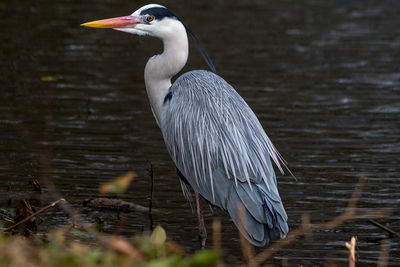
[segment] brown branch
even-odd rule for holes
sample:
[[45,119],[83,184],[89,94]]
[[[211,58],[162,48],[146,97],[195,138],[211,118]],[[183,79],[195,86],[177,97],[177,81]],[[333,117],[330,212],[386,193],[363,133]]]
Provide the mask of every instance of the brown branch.
[[14,228],[28,221],[34,217],[35,217],[41,213],[42,213],[52,207],[53,207],[62,201],[66,201],[64,200],[66,199],[62,198],[46,206],[38,211],[27,217],[15,224],[5,229],[3,229],[3,232],[8,232]]

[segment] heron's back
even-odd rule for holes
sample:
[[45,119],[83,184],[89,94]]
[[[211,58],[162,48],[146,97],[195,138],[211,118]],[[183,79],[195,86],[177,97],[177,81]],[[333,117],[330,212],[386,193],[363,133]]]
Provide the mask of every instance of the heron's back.
[[179,171],[183,174],[192,187],[211,203],[228,211],[236,225],[238,225],[237,210],[237,205],[242,204],[246,207],[247,217],[247,226],[244,234],[253,244],[264,245],[268,242],[270,237],[282,237],[288,232],[287,217],[280,199],[277,187],[276,180],[270,157],[279,165],[279,155],[265,133],[257,118],[246,103],[228,83],[220,77],[208,71],[191,71],[180,76],[171,87],[163,106],[160,125],[168,150]]

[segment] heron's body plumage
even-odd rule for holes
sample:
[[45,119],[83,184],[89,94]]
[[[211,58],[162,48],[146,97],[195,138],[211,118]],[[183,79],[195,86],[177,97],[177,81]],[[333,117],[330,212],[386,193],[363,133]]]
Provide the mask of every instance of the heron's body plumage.
[[264,245],[269,242],[270,237],[277,238],[285,236],[288,230],[287,217],[278,192],[275,174],[271,162],[271,157],[279,167],[280,157],[255,115],[240,95],[224,80],[216,74],[206,71],[191,71],[180,76],[169,89],[169,98],[165,99],[161,114],[160,126],[169,152],[175,164],[192,188],[211,203],[229,212],[234,222],[238,226],[237,206],[243,204],[246,209],[246,227],[241,231],[254,245]]
[[[171,80],[186,64],[188,57],[188,35],[191,37],[211,70],[216,73],[215,68],[208,54],[195,35],[170,11],[161,5],[151,4],[142,7],[130,15],[126,16],[89,22],[82,25],[90,27],[110,28],[138,35],[148,35],[159,38],[163,41],[163,53],[151,57],[146,64],[144,75],[146,90],[155,119],[161,130],[168,150],[178,170],[178,174],[193,187],[196,194],[199,222],[199,233],[201,245],[205,245],[206,234],[201,209],[200,195],[211,203],[229,212],[232,219],[244,236],[254,245],[263,246],[269,242],[270,238],[282,238],[288,233],[287,216],[278,192],[276,177],[272,165],[272,160],[282,172],[282,158],[269,139],[254,113],[239,94],[223,79],[214,73],[206,71],[193,71],[183,74],[172,85]],[[238,208],[240,204],[244,206],[244,225],[239,224]]]

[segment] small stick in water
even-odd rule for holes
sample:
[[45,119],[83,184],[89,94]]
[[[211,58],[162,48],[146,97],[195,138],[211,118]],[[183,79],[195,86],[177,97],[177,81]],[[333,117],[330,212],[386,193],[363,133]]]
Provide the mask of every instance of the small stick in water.
[[389,228],[381,224],[375,220],[373,219],[368,219],[368,223],[369,222],[373,224],[379,228],[387,232],[392,236],[400,237],[400,234]]
[[65,199],[63,198],[60,199],[46,206],[38,211],[27,217],[15,224],[5,229],[3,229],[3,232],[8,232],[14,228],[28,221],[34,217],[35,217],[41,213],[47,210],[52,207],[53,207],[62,201],[65,201]]

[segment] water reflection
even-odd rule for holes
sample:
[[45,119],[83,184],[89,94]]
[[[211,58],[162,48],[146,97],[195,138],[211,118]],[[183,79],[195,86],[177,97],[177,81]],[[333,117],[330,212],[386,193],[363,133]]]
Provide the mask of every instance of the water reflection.
[[[220,74],[236,88],[257,114],[275,144],[288,161],[299,182],[287,176],[279,177],[280,191],[289,216],[291,228],[298,227],[302,213],[310,214],[313,222],[325,221],[343,211],[360,175],[366,175],[369,179],[359,204],[362,209],[392,206],[393,214],[381,221],[394,229],[399,227],[399,173],[400,53],[399,1],[284,1],[276,2],[252,1],[208,1],[189,3],[165,3],[168,7],[180,16],[200,37],[213,59]],[[105,219],[107,232],[118,231],[128,235],[149,228],[148,218],[142,214],[116,214],[82,207],[79,203],[84,199],[98,196],[98,184],[130,170],[135,170],[139,177],[123,199],[147,206],[150,187],[148,169],[151,161],[156,175],[154,206],[167,213],[154,216],[155,223],[163,225],[172,238],[180,241],[190,251],[197,248],[196,219],[182,195],[175,172],[149,108],[143,82],[143,68],[148,57],[161,50],[161,42],[148,38],[142,39],[113,31],[89,31],[78,26],[82,21],[127,14],[146,3],[103,1],[79,3],[67,0],[52,2],[42,0],[34,3],[26,1],[9,1],[0,3],[3,25],[0,29],[0,60],[2,91],[0,98],[0,185],[0,204],[5,207],[10,196],[7,187],[17,192],[26,190],[28,179],[44,174],[39,155],[48,150],[51,156],[51,176],[61,193],[92,221],[97,216]],[[346,262],[348,257],[342,243],[354,235],[358,236],[359,262],[364,265],[376,263],[379,253],[379,240],[387,235],[362,219],[344,225],[333,231],[322,231],[292,244],[277,255],[276,260],[284,256],[289,258],[289,264],[318,265],[325,262]],[[236,230],[223,211],[207,212],[208,227],[215,216],[223,218],[223,244],[229,263],[242,260]],[[190,61],[185,69],[206,68],[197,52],[192,47]],[[54,226],[67,219],[63,212],[52,211],[44,216],[51,217]],[[392,240],[391,261],[393,265],[400,259],[398,240]],[[43,82],[41,77],[54,76],[57,81]],[[14,193],[10,197],[16,201],[18,194]]]

